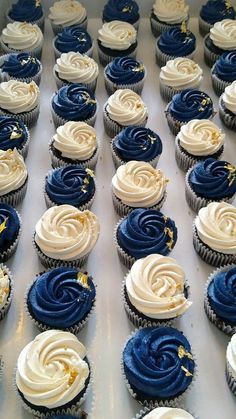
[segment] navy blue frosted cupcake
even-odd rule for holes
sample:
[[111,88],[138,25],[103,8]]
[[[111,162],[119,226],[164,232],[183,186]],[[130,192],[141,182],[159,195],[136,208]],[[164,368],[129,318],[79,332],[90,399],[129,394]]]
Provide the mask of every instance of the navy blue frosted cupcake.
[[9,8],[6,15],[8,24],[9,23],[11,23],[15,21],[21,22],[25,22],[35,24],[37,24],[43,31],[44,27],[44,16],[43,9],[41,4],[41,0],[34,0],[36,1],[28,0],[18,0],[14,5],[13,3],[10,9]]
[[15,252],[17,247],[20,235],[21,229],[21,220],[19,215],[15,209],[9,205],[0,203],[0,263],[6,262]]
[[52,115],[54,123],[56,127],[60,126],[64,124],[68,121],[78,121],[85,122],[90,125],[94,126],[96,118],[98,104],[94,94],[91,90],[84,85],[75,83],[71,85],[61,87],[53,96],[51,105],[52,109]]
[[113,0],[108,0],[104,7],[102,16],[103,22],[109,22],[115,20],[117,20],[127,22],[131,24],[138,30],[140,16],[139,13],[139,7],[135,0],[119,0],[121,1]]
[[215,115],[215,111],[213,107],[213,103],[209,95],[201,91],[190,89],[186,89],[177,94],[173,96],[172,100],[167,106],[165,113],[169,127],[171,131],[176,136],[180,130],[181,126],[194,119],[211,119]]
[[201,7],[199,19],[199,31],[202,36],[205,36],[210,30],[216,22],[226,19],[235,19],[235,11],[230,1],[222,0],[208,0],[206,4]]
[[149,407],[153,407],[155,403],[172,402],[178,402],[179,398],[189,387],[192,383],[195,371],[195,363],[190,344],[182,332],[170,327],[160,327],[158,328],[148,327],[137,331],[129,338],[124,348],[122,360],[124,377],[128,388],[132,396],[140,403]]
[[45,184],[45,200],[48,208],[52,206],[66,204],[75,206],[82,211],[90,208],[93,202],[96,186],[95,188],[94,174],[92,170],[75,165],[68,165],[68,166],[52,170],[46,177]]
[[215,23],[213,27],[210,29],[210,33],[204,38],[204,59],[206,64],[211,68],[217,60],[223,53],[232,51],[236,49],[236,20],[232,19],[225,19]]
[[196,213],[203,207],[207,206],[212,201],[216,202],[221,201],[231,203],[234,199],[236,191],[236,167],[235,167],[226,161],[217,160],[212,158],[207,159],[198,163],[187,172],[186,177],[185,195],[188,204]]
[[28,148],[30,140],[30,135],[29,131],[24,123],[13,118],[2,116],[0,116],[0,150],[6,151],[9,149],[13,150],[15,147],[24,158],[28,155]]
[[70,27],[66,28],[54,38],[53,43],[55,57],[58,58],[60,57],[62,53],[74,52],[78,52],[82,54],[85,54],[91,57],[93,50],[93,43],[91,37],[88,32],[80,27]]
[[233,131],[236,131],[236,80],[230,84],[230,85],[225,88],[224,93],[220,96],[219,101],[219,114],[220,118],[224,124],[226,126]]
[[196,50],[196,38],[194,34],[186,28],[185,21],[180,28],[172,28],[167,31],[163,32],[157,40],[156,47],[156,58],[157,64],[161,67],[165,65],[169,60],[179,57],[193,58],[194,54]]
[[112,140],[111,147],[113,160],[116,168],[125,163],[132,160],[140,161],[144,161],[149,163],[155,168],[158,162],[160,156],[162,152],[162,143],[160,137],[155,132],[148,128],[143,127],[129,126],[124,129]]
[[225,88],[231,84],[236,78],[236,50],[234,51],[226,52],[221,55],[216,62],[212,68],[211,72],[211,76],[213,88],[216,94],[219,96],[224,92]]
[[91,277],[75,268],[61,267],[40,274],[36,277],[35,281],[31,284],[27,292],[26,299],[26,308],[31,318],[39,329],[43,331],[51,329],[58,329],[67,331],[76,334],[82,329],[88,320],[95,303],[96,293],[95,286]]
[[0,57],[0,76],[3,81],[7,81],[13,79],[28,83],[33,81],[37,84],[40,84],[42,69],[42,65],[40,61],[35,57],[23,52],[19,54],[7,54]]
[[152,210],[139,208],[134,210],[126,217],[120,220],[115,229],[114,238],[118,254],[123,264],[129,268],[132,266],[135,261],[155,253],[165,256],[169,254],[175,246],[177,239],[177,229],[174,221],[157,210]]

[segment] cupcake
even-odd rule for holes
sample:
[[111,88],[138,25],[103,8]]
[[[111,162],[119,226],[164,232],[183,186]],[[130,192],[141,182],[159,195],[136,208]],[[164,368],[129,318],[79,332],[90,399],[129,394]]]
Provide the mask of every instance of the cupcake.
[[82,211],[91,208],[94,198],[96,188],[95,184],[93,171],[90,169],[75,165],[70,165],[63,167],[51,170],[46,177],[45,184],[45,190],[44,192],[46,204],[48,208],[55,205],[67,204],[74,206]]
[[83,84],[75,83],[74,84],[61,87],[54,95],[52,98],[51,107],[52,115],[55,127],[59,127],[59,126],[64,124],[68,121],[79,121],[84,122],[92,126],[94,126],[97,114],[98,104],[93,92]]
[[133,323],[135,327],[157,327],[165,325],[169,323],[186,312],[192,303],[188,299],[188,287],[185,283],[185,275],[183,270],[174,259],[156,254],[151,254],[143,259],[139,259],[134,263],[126,277],[122,288],[124,307],[129,320]]
[[236,333],[236,294],[235,290],[236,278],[236,265],[229,265],[218,269],[211,274],[205,287],[204,306],[206,314],[211,322],[219,329],[230,336]]
[[219,267],[231,263],[236,263],[236,208],[231,204],[224,202],[211,202],[205,207],[200,209],[198,214],[194,221],[193,232],[193,244],[196,251],[201,258],[207,263],[213,266]]
[[93,49],[93,43],[90,35],[86,30],[79,27],[67,27],[62,32],[57,34],[53,41],[53,46],[56,59],[60,57],[62,53],[77,52],[81,54],[85,54],[92,57]]
[[167,106],[165,112],[166,118],[171,132],[175,135],[179,133],[181,126],[192,120],[197,119],[209,119],[213,118],[216,112],[214,109],[212,99],[205,93],[201,91],[192,89],[186,89],[174,95],[171,101]]
[[199,162],[187,172],[186,177],[185,194],[187,202],[191,209],[197,213],[200,209],[207,206],[212,201],[218,202],[222,201],[231,203],[234,199],[236,191],[236,167],[235,167],[226,161],[222,161],[211,158]]
[[85,8],[84,8],[82,4],[75,0],[58,0],[60,1],[55,1],[53,5],[49,8],[50,12],[48,17],[51,22],[51,24],[54,34],[56,34],[63,31],[64,28],[71,27],[79,27],[86,30],[87,26],[87,12]]
[[2,116],[0,116],[0,150],[5,151],[5,152],[10,149],[13,150],[14,148],[25,158],[27,157],[30,140],[30,135],[29,131],[26,126],[21,122],[13,118]]
[[118,134],[121,130],[127,126],[131,126],[145,127],[148,117],[148,112],[147,107],[138,94],[129,89],[120,89],[115,91],[115,93],[110,96],[104,106],[103,119],[104,117],[104,128],[107,135],[112,138]]
[[131,161],[119,167],[112,179],[112,195],[114,207],[116,211],[120,216],[124,216],[131,212],[135,208],[160,209],[165,201],[166,195],[166,185],[168,181],[164,174],[161,170],[153,168],[149,163],[136,161]]
[[234,131],[236,131],[236,79],[233,83],[226,87],[224,92],[221,96],[219,100],[219,114],[222,121],[226,127]]
[[221,55],[217,60],[212,68],[211,73],[212,85],[216,95],[220,96],[224,92],[225,88],[231,84],[232,82],[236,80],[236,51],[229,51],[231,52],[226,52]]
[[115,0],[108,0],[104,7],[103,12],[102,18],[103,22],[110,22],[116,20],[127,22],[134,26],[137,30],[139,26],[140,15],[139,14],[139,7],[135,0],[123,0],[119,1]]
[[0,150],[0,203],[8,204],[14,206],[14,207],[20,204],[24,198],[27,189],[28,177],[27,169],[23,158],[16,149],[12,150],[8,149],[7,151]]
[[11,23],[15,21],[20,22],[25,22],[33,24],[37,24],[43,31],[44,27],[44,15],[42,6],[40,0],[34,0],[36,1],[28,0],[18,0],[17,3],[13,4],[12,5],[10,9],[9,8],[6,14],[7,20],[7,21]]
[[126,56],[136,58],[137,42],[137,32],[135,28],[129,23],[117,20],[112,21],[103,24],[102,28],[98,32],[98,53],[100,62],[104,67],[115,58],[118,57],[122,57]]
[[[1,264],[0,265],[0,320],[2,320],[6,315],[10,307],[11,301],[12,301],[13,289],[13,281],[11,273],[5,265]],[[0,216],[1,218],[1,214],[0,212]]]
[[21,231],[21,220],[19,215],[15,209],[9,205],[0,202],[0,263],[6,262],[15,252],[18,244]]
[[230,1],[224,0],[208,0],[201,8],[199,18],[199,31],[202,36],[204,36],[209,33],[210,29],[212,28],[215,23],[221,21],[225,19],[235,19],[235,11]]
[[53,268],[62,266],[78,268],[85,264],[90,253],[97,241],[100,229],[99,222],[95,214],[87,210],[81,211],[70,205],[61,205],[49,208],[38,221],[35,228],[34,239],[34,246],[41,262],[46,268]]
[[124,379],[131,394],[137,401],[145,406],[154,408],[156,403],[163,403],[167,402],[175,404],[190,386],[193,380],[195,369],[195,362],[191,351],[191,347],[188,341],[182,332],[170,327],[160,327],[158,328],[148,327],[136,331],[129,339],[124,347],[122,360]]
[[14,118],[23,123],[29,128],[35,125],[38,119],[40,110],[40,92],[38,87],[35,82],[27,83],[15,80],[9,80],[9,81],[0,83],[0,116],[5,116],[9,117]]
[[213,27],[210,29],[210,33],[205,37],[204,42],[204,59],[206,63],[210,68],[224,52],[229,51],[236,50],[236,20],[230,19],[226,19],[215,23]]
[[162,97],[165,101],[169,102],[175,94],[180,92],[186,89],[196,89],[199,87],[203,77],[203,73],[201,67],[196,63],[192,60],[184,57],[180,57],[173,60],[169,60],[166,65],[161,68],[160,77],[160,92]]
[[230,342],[228,344],[226,352],[226,378],[228,385],[230,389],[236,397],[236,368],[235,364],[236,348],[236,334],[234,334],[231,338]]
[[136,260],[147,257],[149,255],[155,253],[166,257],[173,249],[177,240],[177,229],[174,221],[157,210],[153,210],[137,208],[120,221],[116,227],[114,237],[116,246],[121,262],[130,269]]
[[125,128],[112,140],[111,144],[111,148],[113,160],[116,168],[125,163],[132,160],[148,162],[155,168],[158,162],[160,156],[162,152],[162,143],[160,138],[157,133],[148,128],[142,127],[130,126]]
[[220,158],[223,152],[225,135],[218,126],[211,121],[206,119],[194,119],[183,125],[181,127],[175,141],[175,156],[178,167],[182,170],[186,172],[196,163],[204,160],[209,157],[216,159]]
[[106,66],[104,70],[104,76],[105,86],[106,90],[109,95],[113,94],[116,90],[121,89],[130,89],[139,94],[141,94],[144,85],[144,81],[146,77],[147,71],[143,64],[135,59],[131,57],[117,57]]
[[93,91],[95,91],[99,72],[98,64],[94,60],[88,56],[73,52],[69,52],[67,53],[62,53],[60,57],[56,61],[56,63],[53,70],[57,86],[59,88],[63,86],[75,83],[83,83],[87,87]]
[[31,284],[27,292],[26,299],[26,305],[27,311],[31,318],[39,329],[43,331],[50,329],[56,329],[65,330],[70,332],[76,334],[84,327],[94,306],[96,294],[95,286],[91,277],[75,268],[60,267],[40,274],[36,277],[35,281]]
[[15,378],[17,392],[25,409],[32,414],[36,416],[45,417],[63,414],[73,414],[84,401],[87,395],[88,390],[91,377],[91,369],[86,354],[86,349],[82,343],[71,333],[58,330],[50,330],[37,335],[34,340],[27,344],[22,350],[18,357]]
[[59,167],[74,164],[78,164],[83,167],[93,169],[96,165],[98,157],[98,152],[99,146],[95,129],[84,122],[78,122],[68,121],[63,125],[58,127],[49,146],[49,150],[51,157],[53,167]]
[[186,28],[185,21],[181,26],[181,28],[172,28],[167,31],[163,32],[157,40],[156,47],[156,60],[157,64],[161,67],[165,65],[168,61],[174,59],[178,57],[184,57],[192,59],[196,50],[196,38],[194,34]]
[[37,84],[40,84],[42,69],[42,65],[40,61],[35,57],[23,52],[18,54],[7,54],[0,57],[0,77],[1,81],[7,81],[13,79],[24,82],[29,83],[33,81]]
[[142,418],[149,419],[163,419],[167,418],[176,419],[194,419],[194,418],[190,413],[183,409],[174,407],[164,406],[166,407],[157,407],[153,409],[145,408],[141,410],[139,414],[138,413],[134,419],[144,419]]
[[40,59],[42,50],[43,42],[43,35],[41,29],[35,24],[28,23],[24,22],[14,22],[8,24],[2,31],[0,39],[0,44],[2,49],[4,53],[19,53],[26,52],[35,57]]
[[155,37],[158,37],[162,33],[170,29],[175,28],[179,28],[184,21],[187,22],[189,17],[188,15],[189,11],[189,6],[185,4],[185,0],[155,0],[152,10],[150,19],[151,27],[152,32]]

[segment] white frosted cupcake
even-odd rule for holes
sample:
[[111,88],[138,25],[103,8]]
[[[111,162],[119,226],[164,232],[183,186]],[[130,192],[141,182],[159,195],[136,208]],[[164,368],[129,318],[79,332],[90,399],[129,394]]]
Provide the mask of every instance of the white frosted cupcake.
[[191,121],[184,125],[182,125],[180,131],[176,137],[175,144],[175,156],[178,167],[182,170],[186,172],[198,162],[204,160],[209,157],[219,159],[223,152],[225,135],[217,125],[210,120],[206,119],[197,119]]
[[99,146],[96,131],[94,128],[83,122],[70,121],[57,128],[56,132],[49,146],[49,151],[51,156],[52,166],[55,168],[74,164],[78,164],[86,168],[94,169],[98,160]]
[[49,8],[50,12],[48,17],[51,22],[51,24],[54,34],[64,31],[62,30],[66,27],[78,26],[84,29],[88,28],[87,27],[87,12],[85,8],[84,8],[82,4],[75,0],[61,0],[53,2],[55,3]]
[[221,119],[225,126],[234,131],[236,131],[236,81],[233,82],[233,83],[226,87],[224,92],[221,96],[219,100],[219,114]]
[[182,57],[178,57],[173,60],[169,60],[166,65],[161,68],[160,77],[160,92],[162,97],[165,101],[169,102],[175,94],[183,90],[188,89],[196,89],[199,87],[203,77],[203,72],[200,66],[192,60],[188,58]]
[[99,236],[100,228],[99,222],[95,214],[88,210],[82,211],[70,205],[60,205],[49,208],[38,221],[35,228],[34,241],[35,248],[41,262],[46,268],[53,268],[61,266],[80,267],[86,263],[89,254],[95,245]]
[[147,408],[144,407],[140,412],[134,419],[197,419],[196,417],[191,415],[190,413],[185,410],[184,409],[170,406],[167,406],[163,407],[157,407],[153,409]]
[[14,22],[8,24],[3,30],[0,38],[0,42],[2,50],[6,53],[25,52],[40,59],[42,50],[43,42],[43,35],[41,30],[38,25],[24,22]]
[[183,21],[187,21],[189,17],[188,15],[189,11],[189,7],[184,0],[156,0],[153,5],[150,19],[151,27],[152,32],[155,37],[157,37],[163,32],[175,27],[180,27]]
[[108,136],[112,138],[114,137],[124,128],[131,125],[136,126],[145,127],[148,117],[148,112],[147,107],[138,94],[129,89],[120,89],[115,91],[108,99],[104,106],[104,110],[103,114],[105,131]]
[[11,117],[17,119],[25,124],[30,129],[36,122],[39,116],[40,106],[39,107],[40,95],[40,91],[38,87],[35,82],[27,83],[15,80],[9,80],[9,81],[0,83],[0,115]]
[[161,170],[153,168],[149,163],[137,161],[131,161],[119,167],[112,179],[112,195],[114,207],[117,213],[122,217],[126,215],[136,208],[160,209],[165,201],[166,195],[166,185],[168,181],[164,174]]
[[210,29],[210,33],[205,36],[204,41],[204,57],[206,64],[210,67],[214,66],[213,65],[220,56],[222,54],[227,51],[236,50],[236,20],[232,19],[225,19],[215,23],[213,27]]
[[6,204],[12,205],[14,207],[18,205],[23,199],[25,195],[27,187],[28,176],[27,169],[25,165],[24,160],[20,153],[15,149],[10,151],[10,149],[6,151],[0,150],[0,202]]
[[10,307],[11,301],[12,301],[13,289],[13,281],[11,273],[5,265],[1,264],[0,265],[0,320],[2,320],[6,315]]
[[226,352],[226,379],[229,387],[232,392],[233,392],[234,396],[236,396],[236,334],[234,334],[231,338],[230,342],[228,344]]
[[99,70],[98,65],[95,60],[86,55],[83,55],[79,53],[71,52],[67,53],[63,53],[57,60],[53,70],[56,81],[57,87],[59,88],[65,85],[76,83],[82,83],[95,92]]

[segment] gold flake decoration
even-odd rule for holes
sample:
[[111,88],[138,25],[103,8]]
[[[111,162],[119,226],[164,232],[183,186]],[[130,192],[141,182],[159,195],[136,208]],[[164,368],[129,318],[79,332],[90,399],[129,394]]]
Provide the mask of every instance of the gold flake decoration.
[[236,178],[236,167],[228,163],[224,166],[228,171],[229,172],[228,175],[229,186],[231,186],[235,180]]
[[36,87],[34,82],[31,82],[29,85],[29,93],[33,94],[37,93]]
[[187,26],[186,21],[183,21],[181,24],[181,28],[180,28],[182,33],[187,33]]
[[187,352],[183,346],[181,344],[178,349],[178,356],[181,360],[183,357],[187,357],[189,359],[193,360],[193,357],[191,353]]
[[88,284],[88,277],[87,273],[79,272],[77,276],[77,279],[81,284],[84,288],[90,289],[90,286]]
[[150,140],[151,144],[154,144],[157,139],[156,137],[152,137],[151,135],[148,135],[148,139]]
[[30,56],[26,59],[24,59],[20,61],[20,62],[22,66],[25,65],[30,62],[35,63],[36,63],[36,58],[31,56]]
[[199,108],[198,109],[199,113],[200,112],[204,111],[204,109],[205,108],[201,107]]
[[0,234],[7,228],[6,223],[7,225],[8,217],[6,217],[2,223],[0,225]]
[[14,140],[20,138],[22,136],[23,130],[21,127],[19,127],[18,123],[13,129],[10,136],[10,140]]
[[85,186],[83,186],[82,185],[81,190],[83,193],[87,193],[87,190]]
[[170,239],[166,244],[170,251],[173,247],[174,243],[174,235],[173,231],[168,227],[165,227],[164,230],[164,232],[169,238]]
[[194,375],[188,371],[188,369],[183,366],[181,366],[181,369],[186,373],[184,374],[188,377],[190,377]]
[[211,139],[211,143],[214,144],[218,144],[220,141],[221,133],[217,131],[213,131],[212,134]]
[[95,175],[93,171],[94,170],[92,170],[88,168],[86,168],[86,170],[87,174],[91,177],[95,177]]
[[122,12],[125,13],[130,13],[132,10],[132,6],[125,6],[124,8],[123,6]]
[[86,39],[83,34],[79,34],[81,35],[76,39],[80,42],[86,42]]
[[92,99],[88,93],[86,92],[85,91],[82,95],[82,97],[85,101],[85,103],[90,103],[95,104],[97,103],[96,99]]
[[133,72],[143,72],[144,71],[144,67],[142,64],[138,66],[133,68],[132,71]]
[[87,185],[89,184],[89,181],[86,177],[83,182],[86,186]]
[[41,0],[36,0],[35,2],[35,6],[38,7],[42,6],[41,5]]
[[231,0],[226,0],[225,3],[226,9],[230,9],[232,6]]

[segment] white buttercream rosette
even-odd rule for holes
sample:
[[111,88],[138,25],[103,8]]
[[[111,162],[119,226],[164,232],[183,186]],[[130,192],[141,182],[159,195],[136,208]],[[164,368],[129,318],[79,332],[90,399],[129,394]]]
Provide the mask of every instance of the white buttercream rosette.
[[87,28],[87,14],[86,10],[83,5],[79,2],[75,0],[60,0],[55,2],[54,2],[53,6],[49,7],[50,12],[48,16],[51,22],[52,28],[55,34],[59,33],[66,27],[74,26],[76,25],[81,27],[85,29]]
[[42,49],[43,41],[43,35],[41,30],[38,25],[25,22],[14,22],[8,24],[3,30],[0,39],[1,47],[5,53],[16,52],[28,52],[32,55],[40,59]]
[[231,338],[230,342],[228,344],[226,352],[226,379],[229,386],[229,387],[235,396],[236,396],[236,334],[234,334]]

